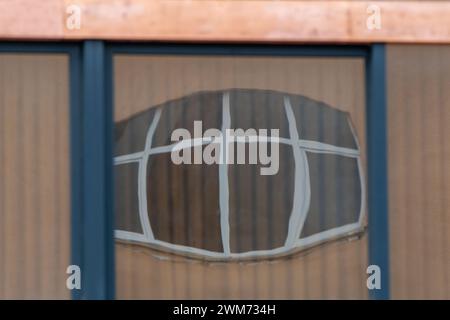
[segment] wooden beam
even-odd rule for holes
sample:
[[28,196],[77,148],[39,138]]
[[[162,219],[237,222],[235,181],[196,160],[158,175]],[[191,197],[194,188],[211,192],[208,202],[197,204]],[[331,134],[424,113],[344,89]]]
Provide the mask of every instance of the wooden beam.
[[[0,39],[72,40],[77,39],[191,41],[201,41],[303,43],[364,43],[383,42],[406,43],[450,43],[450,2],[444,1],[278,1],[256,0],[109,0],[0,0]],[[69,5],[78,5],[81,10],[81,24],[79,29],[69,30],[66,23],[69,15],[66,11]],[[366,25],[369,5],[379,6],[381,15],[381,29],[369,30]]]
[[62,39],[64,33],[62,12],[64,12],[64,2],[56,0],[35,1],[29,0],[0,0],[0,39]]

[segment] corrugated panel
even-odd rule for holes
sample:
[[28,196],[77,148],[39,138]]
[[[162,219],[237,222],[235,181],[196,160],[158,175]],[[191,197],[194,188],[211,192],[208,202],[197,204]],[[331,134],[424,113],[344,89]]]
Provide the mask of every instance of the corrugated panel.
[[0,298],[70,298],[70,293],[66,288],[66,269],[69,263],[70,252],[69,129],[69,111],[68,56],[60,55],[0,54],[0,213]]
[[389,193],[391,281],[392,298],[405,299],[450,299],[450,291],[450,201],[450,46],[388,45],[387,58],[389,165]]

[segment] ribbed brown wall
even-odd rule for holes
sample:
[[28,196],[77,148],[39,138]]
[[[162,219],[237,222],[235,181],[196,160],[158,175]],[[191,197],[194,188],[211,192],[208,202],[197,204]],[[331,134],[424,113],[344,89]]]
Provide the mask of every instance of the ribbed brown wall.
[[[306,253],[256,262],[212,262],[196,260],[167,254],[144,246],[118,241],[116,245],[116,276],[117,298],[195,298],[199,299],[264,298],[366,298],[367,238],[365,234],[361,239],[335,241],[312,249]],[[244,88],[267,89],[302,95],[324,102],[336,108],[350,112],[361,146],[362,159],[365,165],[365,98],[364,63],[362,59],[235,57],[216,57],[134,56],[124,55],[115,58],[115,115],[116,121],[125,119],[152,106],[202,90],[218,90],[228,88]],[[161,188],[166,188],[167,181],[161,181]]]
[[450,132],[450,46],[390,45],[387,51],[387,65],[389,144],[389,194],[391,281],[392,298],[407,299],[450,299]]
[[0,298],[70,298],[70,293],[66,288],[66,269],[69,263],[70,252],[69,163],[69,119],[68,56],[57,55],[0,54]]
[[[0,54],[0,298],[69,298],[69,292],[65,289],[66,269],[70,257],[68,118],[68,58],[60,55],[22,55]],[[450,46],[388,46],[388,91],[390,220],[392,298],[450,298],[450,186],[450,126]],[[145,248],[122,243],[117,243],[117,285],[119,298],[366,298],[365,267],[367,263],[366,236],[359,240],[334,242],[291,257],[255,263],[211,263],[171,256]],[[116,60],[116,101],[116,118],[123,118],[157,103],[203,88],[214,89],[231,86],[241,86],[273,89],[306,95],[351,112],[364,152],[364,89],[362,63],[351,60],[332,61],[317,59],[278,59],[223,58],[200,63],[200,57],[177,65],[176,58],[148,58],[124,57]],[[212,74],[210,67],[217,67],[223,77],[218,81]],[[185,80],[177,80],[180,70]],[[265,70],[265,77],[261,77],[260,70]]]

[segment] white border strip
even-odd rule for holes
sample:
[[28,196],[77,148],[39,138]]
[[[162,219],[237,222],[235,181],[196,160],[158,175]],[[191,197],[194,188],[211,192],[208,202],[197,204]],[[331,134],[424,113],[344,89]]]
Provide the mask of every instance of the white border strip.
[[[352,223],[324,231],[302,239],[297,239],[294,243],[292,247],[283,246],[267,250],[257,250],[238,253],[231,253],[227,255],[225,253],[221,252],[175,244],[155,239],[151,241],[147,239],[139,240],[133,236],[131,232],[129,237],[126,237],[125,232],[118,234],[116,230],[116,237],[121,238],[119,239],[134,241],[140,243],[144,243],[156,248],[160,248],[171,252],[197,256],[206,256],[213,259],[223,260],[239,258],[255,258],[269,256],[273,256],[291,253],[319,244],[344,236],[354,234],[363,230],[358,223]],[[139,236],[139,234],[134,235]]]
[[117,165],[135,162],[137,162],[141,160],[144,154],[144,152],[137,152],[135,153],[118,156],[117,155],[114,159],[114,164]]
[[331,153],[346,156],[353,157],[357,157],[360,155],[360,151],[357,149],[346,148],[319,142],[315,141],[305,140],[299,140],[298,143],[301,148],[306,150],[310,152],[325,153]]
[[[358,223],[361,228],[364,222],[363,220],[365,215],[366,199],[366,188],[365,181],[364,170],[361,157],[359,156],[357,160],[358,162],[358,169],[360,177],[361,195],[361,200],[360,213]],[[350,116],[347,115],[347,121],[349,125],[356,144],[358,150],[360,150],[360,146],[359,141],[352,123],[350,117]]]
[[154,235],[150,224],[148,211],[147,204],[147,166],[153,138],[155,132],[161,115],[161,109],[157,109],[154,115],[153,121],[149,127],[147,134],[145,148],[143,157],[139,163],[138,184],[138,188],[139,210],[142,228],[146,237],[150,240],[154,240]]
[[[298,145],[292,145],[295,164],[295,176],[293,205],[289,221],[288,232],[285,243],[285,246],[289,248],[293,247],[295,242],[298,238],[301,228],[308,212],[310,193],[308,171],[306,167],[307,164],[306,157]],[[299,141],[299,134],[297,128],[296,121],[289,98],[285,96],[284,99],[284,107],[286,116],[288,120],[290,136],[291,140],[295,141]]]
[[318,243],[325,241],[331,238],[334,238],[338,236],[346,234],[350,234],[356,231],[360,230],[360,226],[359,222],[355,222],[357,223],[353,223],[337,227],[320,232],[304,238],[298,239],[295,244],[295,247],[309,246]]
[[[230,234],[229,217],[229,196],[228,173],[228,147],[223,134],[220,145],[220,154],[219,175],[219,200],[220,214],[221,234],[223,247],[225,256],[230,256]],[[226,129],[230,128],[231,117],[230,112],[230,95],[228,92],[223,94],[222,105],[222,132],[226,132]]]
[[115,237],[120,239],[127,240],[137,241],[141,242],[150,243],[148,240],[148,239],[144,234],[133,232],[122,230],[115,230]]

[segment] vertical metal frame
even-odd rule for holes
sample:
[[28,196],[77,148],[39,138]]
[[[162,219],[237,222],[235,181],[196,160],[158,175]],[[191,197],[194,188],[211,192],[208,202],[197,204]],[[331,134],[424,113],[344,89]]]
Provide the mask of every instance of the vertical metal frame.
[[82,132],[81,153],[82,162],[81,173],[82,221],[80,231],[82,238],[82,269],[83,273],[81,295],[75,298],[90,299],[114,299],[114,248],[113,225],[113,208],[114,204],[113,195],[113,159],[112,146],[113,110],[109,102],[109,92],[106,79],[110,77],[105,62],[104,41],[85,41],[83,45],[82,66],[82,119],[80,127]]
[[386,109],[387,105],[386,90],[386,69],[385,44],[375,44],[370,47],[370,54],[366,62],[366,128],[367,132],[368,176],[368,205],[369,213],[368,217],[369,229],[369,251],[369,264],[378,266],[380,268],[381,284],[381,288],[368,290],[370,299],[390,299],[389,242],[388,192],[387,137],[387,120]]

